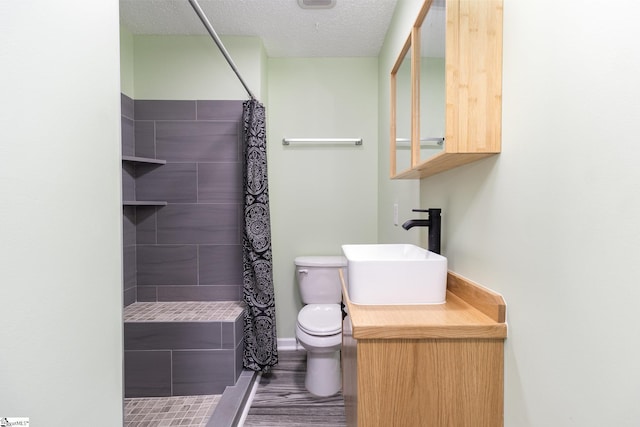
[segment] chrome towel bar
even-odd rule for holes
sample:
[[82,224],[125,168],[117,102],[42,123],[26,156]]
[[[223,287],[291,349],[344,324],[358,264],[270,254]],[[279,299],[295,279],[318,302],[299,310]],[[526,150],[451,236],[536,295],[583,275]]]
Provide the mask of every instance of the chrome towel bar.
[[341,143],[350,144],[355,144],[357,147],[363,144],[362,138],[283,138],[281,144],[286,146],[295,143],[318,143],[323,144],[325,143],[330,144],[343,144]]

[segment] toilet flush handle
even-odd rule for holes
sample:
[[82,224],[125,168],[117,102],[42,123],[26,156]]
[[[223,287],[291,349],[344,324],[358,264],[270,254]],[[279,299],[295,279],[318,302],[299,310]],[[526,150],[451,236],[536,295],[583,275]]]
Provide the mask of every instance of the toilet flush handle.
[[308,269],[300,269],[298,270],[299,274],[306,274],[308,273]]

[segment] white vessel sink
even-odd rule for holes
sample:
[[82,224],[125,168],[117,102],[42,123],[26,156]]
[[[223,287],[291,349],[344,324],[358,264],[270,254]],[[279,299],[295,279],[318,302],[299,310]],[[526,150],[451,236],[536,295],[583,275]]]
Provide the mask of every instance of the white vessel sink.
[[342,246],[343,252],[348,261],[347,288],[350,300],[355,304],[372,305],[396,305],[437,304],[444,303],[446,298],[447,259],[440,255],[417,246],[409,244],[348,244]]

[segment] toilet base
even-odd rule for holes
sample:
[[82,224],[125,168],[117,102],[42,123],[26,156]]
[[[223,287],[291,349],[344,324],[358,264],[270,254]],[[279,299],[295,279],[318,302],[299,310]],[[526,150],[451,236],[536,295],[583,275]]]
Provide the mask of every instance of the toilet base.
[[314,353],[307,351],[307,362],[305,382],[305,386],[308,391],[313,394],[320,397],[325,397],[333,395],[341,390],[341,376],[340,351]]

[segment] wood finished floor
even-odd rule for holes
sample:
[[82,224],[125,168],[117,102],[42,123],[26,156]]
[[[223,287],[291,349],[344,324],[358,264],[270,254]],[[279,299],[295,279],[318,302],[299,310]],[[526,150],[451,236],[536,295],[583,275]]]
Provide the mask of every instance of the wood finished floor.
[[346,427],[346,421],[342,393],[329,397],[321,398],[311,395],[304,387],[306,356],[305,351],[281,351],[279,355],[279,363],[270,374],[263,375],[244,424],[245,427],[304,427],[322,426],[327,427]]

